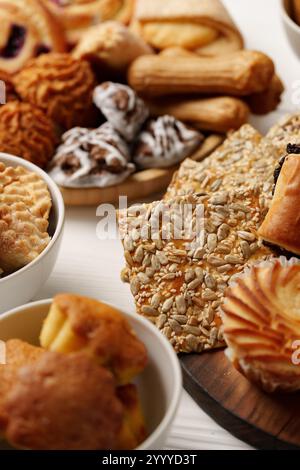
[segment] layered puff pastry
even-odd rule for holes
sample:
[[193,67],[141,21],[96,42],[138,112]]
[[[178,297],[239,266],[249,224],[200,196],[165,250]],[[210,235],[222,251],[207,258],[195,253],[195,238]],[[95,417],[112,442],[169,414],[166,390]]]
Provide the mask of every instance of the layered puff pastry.
[[[269,243],[273,244],[293,253],[300,255],[300,241],[299,237],[300,231],[300,219],[299,215],[300,195],[300,147],[290,146],[289,148],[291,152],[284,160],[276,185],[274,196],[270,209],[262,225],[259,230],[259,236]],[[295,155],[293,151],[299,152]]]
[[147,364],[147,353],[144,345],[136,336],[128,323],[116,309],[95,300],[68,294],[62,294],[55,297],[48,316],[43,327],[40,338],[42,347],[56,352],[69,353],[76,351],[84,351],[93,357],[97,363],[109,368],[115,376],[119,385],[127,384],[137,375],[143,371]]
[[300,265],[282,264],[278,259],[269,265],[262,264],[251,269],[247,274],[236,281],[226,293],[223,309],[224,336],[228,346],[227,355],[233,363],[246,377],[262,386],[268,392],[282,391],[293,392],[300,390],[300,368],[292,361],[295,350],[294,342],[299,341],[300,327],[299,315],[300,307],[299,287],[300,283]]
[[165,0],[162,2],[159,0],[137,0],[137,5],[133,16],[132,27],[137,32],[151,45],[155,48],[161,50],[170,47],[174,47],[178,46],[195,51],[203,55],[220,55],[242,49],[243,45],[243,39],[241,34],[223,5],[219,0],[187,0],[183,1],[179,0]]

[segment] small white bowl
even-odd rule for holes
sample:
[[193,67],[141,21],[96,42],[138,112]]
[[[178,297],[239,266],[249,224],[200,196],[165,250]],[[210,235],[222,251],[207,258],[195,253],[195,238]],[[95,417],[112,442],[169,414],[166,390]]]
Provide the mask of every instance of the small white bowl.
[[[164,336],[147,320],[135,314],[121,312],[126,318],[141,340],[147,348],[149,359],[149,365],[136,381],[141,397],[149,437],[139,446],[137,450],[159,450],[163,449],[170,427],[176,415],[182,393],[182,377],[180,365],[174,350]],[[52,300],[49,299],[32,303],[13,310],[0,317],[0,340],[19,339],[37,345],[43,322],[48,313]]]
[[45,283],[52,271],[57,258],[62,238],[65,213],[64,202],[60,191],[58,187],[50,177],[42,170],[35,165],[20,158],[8,154],[0,153],[0,162],[12,167],[21,166],[30,171],[37,173],[46,183],[49,189],[52,199],[52,209],[50,214],[49,227],[49,233],[51,237],[51,241],[45,250],[32,262],[23,268],[10,275],[0,279],[0,314],[8,310],[32,300],[35,295]]
[[281,15],[284,27],[290,44],[297,56],[300,58],[300,28],[298,24],[292,19],[292,15],[291,4],[290,0],[280,0]]

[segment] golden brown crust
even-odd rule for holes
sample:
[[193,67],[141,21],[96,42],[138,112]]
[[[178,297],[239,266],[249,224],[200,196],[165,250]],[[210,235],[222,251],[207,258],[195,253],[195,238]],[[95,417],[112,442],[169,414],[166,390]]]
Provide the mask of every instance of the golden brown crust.
[[119,439],[118,450],[126,450],[136,448],[146,439],[147,435],[146,427],[141,404],[138,392],[137,385],[129,384],[117,389],[117,395],[124,408],[124,417],[122,429]]
[[274,75],[270,85],[266,90],[260,93],[254,94],[246,98],[246,101],[250,108],[253,113],[259,115],[263,115],[276,110],[281,101],[281,98],[285,88],[281,80],[278,75]]
[[89,64],[84,61],[77,60],[68,54],[45,54],[29,62],[27,66],[18,74],[15,77],[14,81],[17,91],[23,100],[27,101],[40,108],[55,122],[65,129],[69,129],[76,126],[88,126],[92,124],[94,117],[94,110],[92,104],[92,94],[96,84],[95,78]]
[[14,101],[18,101],[20,99],[19,98],[15,90],[15,88],[13,84],[13,77],[9,74],[3,70],[0,70],[0,81],[4,82],[5,86],[5,96],[6,102]]
[[223,311],[224,336],[229,348],[228,355],[236,367],[251,380],[257,383],[270,393],[279,390],[290,391],[296,391],[300,389],[300,372],[299,365],[293,364],[293,342],[299,340],[300,329],[299,314],[299,297],[300,265],[283,266],[277,259],[270,265],[262,265],[255,267],[248,273],[240,279],[227,291]]
[[122,424],[123,414],[122,406],[115,393],[115,383],[112,375],[105,369],[96,365],[94,361],[84,354],[64,355],[52,352],[47,352],[32,365],[23,368],[19,371],[16,382],[6,400],[5,408],[8,418],[5,436],[9,443],[18,448],[41,450],[82,450],[115,449]]
[[57,141],[57,137],[52,120],[37,107],[28,103],[14,101],[0,107],[0,151],[6,153],[21,157],[41,167],[45,167],[53,156]]
[[264,91],[270,84],[274,74],[274,65],[271,59],[262,53],[255,51],[243,50],[224,57],[205,58],[180,56],[174,61],[173,57],[167,57],[159,55],[143,56],[134,61],[129,70],[128,79],[131,86],[138,92],[147,96],[158,96],[174,94],[217,93],[239,96],[243,96]]
[[[53,316],[51,311],[41,334],[41,344],[47,348],[58,351],[70,352],[75,349],[79,351],[83,349],[94,356],[101,364],[110,368],[116,376],[119,383],[127,383],[134,377],[143,371],[147,363],[147,353],[144,345],[136,336],[126,319],[116,309],[95,300],[71,294],[60,294],[54,298],[53,307]],[[68,342],[68,338],[63,336],[63,327],[65,321],[74,336],[72,341]],[[61,314],[62,320],[58,329],[55,323]]]
[[298,24],[299,26],[300,24],[300,1],[298,0],[292,0],[292,13],[295,20]]
[[300,255],[300,242],[299,238],[300,228],[299,208],[300,200],[300,155],[296,155],[290,154],[285,160],[280,175],[278,179],[272,204],[265,220],[259,230],[259,235],[265,240],[273,244],[292,252]]
[[10,52],[8,49],[6,55],[0,54],[0,68],[10,73],[14,73],[21,69],[29,60],[38,55],[40,51],[64,52],[66,49],[64,34],[60,25],[52,16],[41,2],[37,0],[1,0],[0,5],[0,20],[1,24],[0,43],[0,49],[2,50],[8,47],[13,26],[16,25],[25,29],[26,34],[24,38],[24,43],[17,56],[5,57]]

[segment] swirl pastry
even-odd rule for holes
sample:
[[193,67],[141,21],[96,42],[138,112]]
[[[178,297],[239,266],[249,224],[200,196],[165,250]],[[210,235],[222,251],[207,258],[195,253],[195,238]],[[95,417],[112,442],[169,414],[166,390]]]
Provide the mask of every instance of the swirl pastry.
[[114,19],[128,23],[131,17],[134,5],[134,0],[50,0],[42,0],[47,6],[52,13],[63,24],[68,41],[72,45],[78,42],[91,26],[100,24],[104,21],[111,19]]
[[273,392],[278,390],[293,392],[300,389],[300,370],[299,365],[294,365],[292,360],[294,351],[293,346],[294,341],[298,341],[300,336],[300,323],[299,319],[300,305],[299,291],[300,279],[300,265],[289,265],[283,266],[278,259],[271,265],[262,265],[254,267],[248,274],[241,278],[227,291],[223,308],[224,335],[228,346],[227,355],[236,367],[249,379],[256,382],[268,392]]
[[129,162],[129,150],[127,144],[111,126],[108,122],[99,128],[92,131],[85,128],[75,128],[66,133],[63,137],[63,142],[57,150],[56,154],[50,164],[49,169],[49,174],[59,185],[67,187],[104,187],[113,186],[122,182],[135,170],[135,166]]
[[205,138],[201,133],[189,128],[184,124],[173,117],[167,115],[154,120],[150,120],[145,128],[138,137],[135,146],[133,154],[133,159],[139,168],[145,169],[150,168],[163,168],[172,166],[180,162],[192,154]]
[[23,100],[41,108],[50,118],[64,129],[69,129],[75,126],[82,125],[93,125],[95,116],[92,101],[92,95],[95,85],[95,77],[88,62],[77,60],[68,54],[52,54],[46,54],[30,61],[19,74],[17,74],[14,80],[17,92]]
[[58,22],[54,20],[40,0],[1,0],[0,5],[0,21],[1,25],[0,38],[0,69],[10,73],[14,73],[18,71],[31,59],[45,52],[63,52],[66,50],[64,36],[63,32]]
[[42,329],[40,340],[42,346],[53,351],[68,353],[82,350],[92,355],[98,363],[111,369],[119,384],[127,384],[137,375],[143,371],[147,363],[147,353],[145,347],[138,339],[128,323],[117,310],[94,300],[74,295],[63,294],[55,297],[51,309]]
[[111,373],[98,365],[87,354],[75,354],[65,355],[53,352],[46,352],[34,363],[22,368],[17,375],[15,384],[5,400],[5,409],[8,417],[5,432],[5,438],[14,447],[22,449],[45,450],[87,450],[116,449],[123,418],[123,407],[116,394],[115,382]]
[[127,86],[110,82],[106,82],[96,88],[94,92],[94,103],[100,110],[113,127],[129,142],[130,142],[134,139],[147,118],[149,114],[149,112],[145,104],[131,88]]
[[125,26],[117,22],[110,21],[89,29],[82,38],[73,52],[74,57],[80,59],[85,59],[91,62],[96,69],[98,68],[103,75],[103,67],[107,69],[108,73],[114,73],[124,76],[129,65],[139,56],[153,53],[152,49],[145,43],[143,39],[133,33]]
[[53,155],[57,141],[57,137],[53,122],[38,108],[28,103],[15,101],[6,104],[0,108],[0,151],[21,157],[41,167],[45,167]]
[[220,0],[165,0],[162,2],[159,0],[137,0],[137,6],[134,13],[132,28],[137,32],[151,45],[155,48],[160,50],[172,47],[180,47],[195,51],[202,55],[221,55],[241,49],[243,46],[243,40],[241,34],[232,20],[230,16]]
[[285,159],[276,185],[274,197],[269,211],[258,233],[264,240],[296,254],[300,255],[300,242],[299,238],[300,228],[299,210],[300,198],[300,147],[291,146],[291,152],[297,151],[297,154],[290,153]]

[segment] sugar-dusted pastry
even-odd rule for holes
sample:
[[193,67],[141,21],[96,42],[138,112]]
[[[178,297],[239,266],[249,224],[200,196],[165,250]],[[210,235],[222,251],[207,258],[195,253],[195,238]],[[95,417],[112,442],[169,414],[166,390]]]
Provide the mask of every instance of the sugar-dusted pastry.
[[135,449],[146,439],[147,435],[145,420],[137,387],[133,383],[117,388],[117,395],[123,406],[124,410],[124,416],[122,430],[119,439],[118,450],[122,450]]
[[163,168],[172,166],[180,162],[192,154],[203,141],[204,137],[201,133],[190,128],[180,121],[171,116],[165,115],[154,120],[150,120],[137,138],[133,152],[133,159],[137,166],[142,169],[153,168]]
[[5,364],[0,364],[0,436],[2,436],[7,420],[7,414],[5,408],[5,402],[7,396],[15,384],[18,371],[21,367],[29,365],[38,360],[43,353],[43,349],[30,345],[20,340],[13,339],[5,342]]
[[181,98],[162,100],[149,100],[146,102],[152,115],[158,116],[166,114],[173,116],[177,119],[186,122],[199,129],[223,133],[240,128],[244,124],[248,121],[249,113],[249,109],[245,103],[239,99],[231,97],[215,97],[213,98],[200,98],[202,99]]
[[276,110],[281,102],[282,95],[285,89],[284,85],[279,76],[275,74],[268,88],[262,92],[253,94],[247,97],[246,96],[246,101],[250,108],[252,113],[259,115],[263,115]]
[[116,449],[123,418],[123,407],[116,395],[115,381],[111,373],[98,365],[86,354],[75,354],[65,355],[53,352],[45,352],[35,363],[19,370],[14,384],[5,401],[5,409],[8,418],[5,433],[6,440],[15,447],[21,449],[46,450],[85,450]]
[[283,118],[270,129],[266,136],[266,138],[272,142],[272,143],[277,149],[281,157],[286,154],[287,145],[292,144],[299,144],[300,140],[300,113],[296,111],[296,113],[289,115],[284,116]]
[[262,386],[267,392],[284,391],[292,392],[300,390],[300,366],[293,363],[293,355],[295,351],[293,343],[299,341],[300,329],[299,313],[300,309],[299,287],[300,283],[300,266],[284,264],[277,260],[269,265],[262,264],[253,268],[247,274],[236,281],[225,294],[225,302],[222,308],[223,312],[224,336],[228,346],[227,355],[232,362],[246,377]]
[[219,0],[204,0],[200,1],[196,0],[165,0],[162,2],[159,0],[137,0],[137,5],[133,17],[133,22],[132,27],[150,44],[159,50],[177,46],[192,50],[196,50],[199,54],[212,55],[219,55],[228,53],[243,48],[243,40],[241,34],[234,23],[228,12]]
[[1,26],[0,43],[0,69],[10,73],[14,73],[20,70],[31,59],[45,52],[64,52],[66,48],[63,30],[58,23],[49,13],[40,0],[1,0],[0,5],[0,22]]
[[52,204],[50,193],[46,183],[40,176],[33,172],[27,170],[23,167],[7,167],[0,161],[0,205],[10,205],[19,202],[23,203],[34,216],[43,218],[48,220]]
[[228,136],[225,142],[203,161],[197,162],[187,159],[182,164],[177,174],[175,174],[166,194],[165,199],[171,199],[179,195],[192,194],[202,192],[213,193],[220,190],[230,191],[240,187],[246,190],[250,188],[255,189],[260,196],[260,207],[264,209],[265,216],[272,200],[272,193],[274,182],[274,171],[280,158],[280,154],[270,141],[263,138],[254,128],[249,125],[244,125],[237,131]]
[[249,50],[243,50],[223,56],[215,57],[190,57],[181,55],[176,58],[160,55],[154,55],[142,56],[135,60],[129,69],[128,76],[129,84],[139,93],[146,96],[157,96],[189,94],[217,94],[237,96],[244,96],[265,91],[271,83],[275,70],[272,60],[263,53]]
[[85,128],[74,128],[64,134],[62,143],[58,148],[54,157],[49,166],[49,175],[60,185],[66,187],[97,187],[102,188],[116,185],[124,181],[135,171],[135,165],[129,162],[130,157],[128,145],[109,123],[105,123],[104,125],[92,131]]
[[269,211],[262,225],[259,230],[259,235],[266,241],[296,254],[300,255],[300,220],[299,216],[300,196],[300,146],[291,146],[287,149],[290,151],[283,164],[277,181],[273,200]]
[[135,300],[137,312],[152,321],[170,341],[176,352],[181,353],[199,352],[224,346],[221,328],[221,321],[218,312],[230,280],[259,259],[265,259],[273,256],[270,249],[263,246],[257,237],[256,232],[265,215],[265,208],[261,205],[259,190],[239,188],[231,191],[222,190],[208,193],[204,191],[191,195],[132,208],[120,213],[119,224],[124,246],[125,257],[132,295]]
[[90,28],[82,38],[72,53],[74,57],[81,59],[85,59],[92,63],[93,66],[98,66],[101,74],[101,69],[105,68],[113,73],[124,75],[129,65],[139,56],[153,53],[152,49],[145,43],[143,39],[131,32],[127,27],[116,21],[109,21],[100,25]]
[[110,82],[106,82],[97,87],[94,92],[94,102],[111,124],[128,142],[131,142],[136,136],[149,114],[148,109],[145,104],[129,86]]
[[130,22],[135,0],[54,0],[42,0],[46,5],[54,16],[61,22],[64,28],[68,41],[71,45],[75,44],[86,34],[90,27],[100,24],[104,21],[115,19],[126,24]]
[[[0,104],[4,104],[11,101],[19,100],[13,84],[13,77],[9,74],[3,70],[0,69],[0,82],[4,82],[4,90],[0,87]],[[1,83],[0,85],[1,87],[3,86]],[[1,102],[2,98],[4,98],[3,101],[2,100]]]
[[55,297],[48,316],[43,327],[40,338],[42,346],[53,351],[68,353],[81,350],[86,352],[94,357],[98,363],[111,369],[119,384],[127,384],[137,375],[142,372],[147,364],[147,353],[144,345],[137,337],[127,321],[116,309],[95,300],[69,294],[62,294]]
[[29,62],[20,73],[16,75],[14,81],[17,91],[23,100],[39,107],[52,119],[64,129],[69,129],[75,126],[82,125],[91,125],[94,121],[94,112],[92,102],[92,95],[95,84],[95,78],[90,66],[86,61],[77,60],[68,54],[56,54],[45,54]]
[[17,101],[12,101],[0,107],[0,152],[11,154],[25,159],[41,167],[45,167],[53,156],[57,140],[56,130],[53,122],[42,110],[31,104]]

